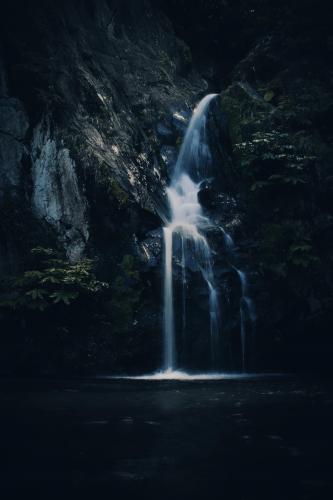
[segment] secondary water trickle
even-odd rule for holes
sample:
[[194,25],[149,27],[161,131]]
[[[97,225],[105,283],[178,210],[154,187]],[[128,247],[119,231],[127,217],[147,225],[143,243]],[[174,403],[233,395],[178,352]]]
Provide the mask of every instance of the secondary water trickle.
[[[253,324],[256,319],[255,307],[253,302],[249,295],[248,288],[248,282],[246,273],[232,264],[231,265],[238,276],[241,288],[241,293],[239,310],[240,316],[240,330],[241,350],[242,370],[246,371],[246,326],[249,319]],[[229,256],[230,262],[234,261],[236,257],[236,251],[235,244],[231,236],[220,226],[224,238],[226,249]]]
[[240,280],[242,295],[241,293],[240,306],[240,319],[241,335],[242,357],[242,367],[245,372],[246,366],[246,361],[245,357],[246,353],[246,322],[248,318],[254,323],[255,317],[255,313],[254,306],[252,301],[248,295],[248,289],[247,278],[245,273],[239,269],[235,268]]

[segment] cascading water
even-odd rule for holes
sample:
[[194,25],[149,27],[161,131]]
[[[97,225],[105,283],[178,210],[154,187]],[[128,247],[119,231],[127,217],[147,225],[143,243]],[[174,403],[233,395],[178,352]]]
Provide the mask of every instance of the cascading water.
[[212,262],[212,253],[206,238],[201,232],[211,225],[208,218],[204,216],[198,197],[201,183],[207,176],[207,170],[210,160],[210,153],[206,138],[206,117],[209,104],[217,94],[210,94],[203,99],[194,111],[182,144],[170,185],[167,190],[167,195],[170,207],[171,218],[169,223],[164,229],[165,264],[164,273],[164,370],[173,371],[176,367],[175,332],[173,294],[173,238],[174,234],[180,235],[181,241],[182,257],[181,257],[183,293],[182,321],[183,335],[186,327],[186,272],[187,258],[191,246],[191,257],[206,282],[209,300],[209,312],[212,365],[213,365],[219,334],[219,319],[218,296],[214,281]]
[[241,288],[242,293],[240,301],[240,315],[241,335],[242,357],[242,367],[244,372],[246,368],[246,361],[245,357],[246,351],[246,326],[247,316],[253,323],[255,320],[255,315],[254,306],[252,301],[248,295],[248,291],[247,278],[245,273],[239,269],[235,268],[240,280]]
[[173,236],[171,228],[164,228],[163,233],[164,233],[165,255],[164,286],[164,360],[164,366],[165,370],[172,370],[175,364],[175,346],[174,323],[173,296],[173,282],[172,277],[173,273],[172,268],[172,244]]
[[[240,332],[241,346],[242,368],[244,372],[246,369],[246,325],[248,318],[253,323],[255,322],[256,318],[255,308],[252,300],[249,295],[248,290],[247,276],[246,276],[245,272],[236,267],[235,265],[231,264],[232,268],[234,269],[238,276],[241,288],[240,309]],[[231,236],[220,226],[224,239],[226,248],[231,262],[235,260],[236,256],[236,251],[234,242]]]
[[[206,135],[206,124],[209,105],[217,94],[210,94],[203,99],[194,111],[184,138],[167,194],[170,210],[170,221],[163,230],[164,238],[165,261],[164,266],[164,371],[171,374],[177,367],[173,287],[173,278],[174,236],[180,238],[181,257],[180,262],[182,274],[182,329],[183,339],[185,343],[186,331],[186,268],[191,263],[191,269],[199,271],[206,284],[209,308],[209,325],[211,353],[211,367],[216,369],[216,355],[219,345],[220,319],[218,293],[215,283],[213,267],[212,251],[204,234],[205,230],[213,225],[208,217],[204,215],[199,200],[199,192],[202,184],[209,176],[211,157]],[[246,314],[252,319],[254,315],[253,305],[247,294],[246,277],[244,273],[232,265],[240,279],[242,294],[240,308],[242,360],[243,370],[245,370],[245,353],[246,347],[245,332]],[[231,236],[221,227],[223,233],[227,250],[230,254],[234,254],[234,243]]]

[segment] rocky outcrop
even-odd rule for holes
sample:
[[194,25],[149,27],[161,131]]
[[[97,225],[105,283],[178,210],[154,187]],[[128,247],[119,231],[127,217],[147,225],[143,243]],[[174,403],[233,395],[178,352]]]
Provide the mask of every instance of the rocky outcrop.
[[[304,51],[304,45],[311,44],[313,40],[274,32],[259,42],[244,60],[237,65],[232,74],[233,83],[222,93],[222,107],[228,116],[230,133],[233,145],[234,168],[239,178],[242,196],[247,208],[241,229],[242,235],[239,241],[242,248],[247,241],[246,252],[250,259],[255,275],[252,280],[259,316],[256,337],[256,363],[269,367],[282,357],[284,366],[302,366],[303,369],[326,358],[331,349],[328,334],[331,322],[332,292],[332,267],[330,259],[333,226],[332,207],[327,201],[332,195],[331,139],[333,131],[330,118],[333,104],[329,81],[321,71],[311,72],[319,55],[312,45],[312,55]],[[312,354],[310,346],[316,344],[318,354]],[[305,53],[305,57],[298,59],[296,55]],[[321,46],[320,57],[326,56]],[[316,333],[313,326],[320,325]]]
[[[81,254],[86,244],[88,224],[95,225],[93,218],[96,190],[102,192],[112,212],[114,204],[123,209],[127,202],[141,209],[157,214],[164,211],[163,188],[167,159],[160,140],[164,121],[184,112],[206,88],[206,83],[191,70],[190,54],[186,46],[174,36],[166,18],[146,2],[131,2],[129,11],[125,10],[121,2],[97,2],[89,7],[83,2],[70,2],[58,7],[46,3],[44,7],[34,6],[17,20],[14,8],[8,7],[7,26],[4,26],[4,45],[10,44],[14,55],[7,63],[14,86],[12,90],[23,102],[27,100],[33,122],[30,131],[32,142],[27,148],[31,163],[33,180],[32,199],[35,214],[52,225],[58,234],[61,242],[65,242],[70,255]],[[50,138],[45,121],[55,126],[56,138]],[[18,172],[10,168],[12,182],[17,182]],[[91,236],[91,247],[98,246],[92,231]],[[22,48],[25,40],[29,40],[29,52]],[[69,176],[62,181],[64,171]],[[53,186],[46,187],[50,180]]]
[[7,212],[6,208],[16,204],[20,204],[25,195],[24,180],[25,171],[24,163],[28,155],[28,151],[25,142],[27,132],[29,125],[28,117],[23,103],[18,99],[8,96],[7,75],[4,64],[0,57],[0,209],[2,213],[2,222],[0,226],[0,272],[4,273],[12,271],[17,268],[18,252],[15,242],[16,237],[12,229],[10,221],[7,218]]
[[27,152],[24,142],[29,125],[28,117],[22,102],[18,99],[8,96],[6,80],[6,73],[2,64],[0,62],[0,73],[1,77],[0,92],[0,158],[1,166],[0,189],[0,201],[6,195],[10,196],[16,194],[23,183],[22,174],[23,167],[22,163],[24,156]]
[[45,220],[56,230],[70,260],[78,260],[84,253],[89,235],[87,217],[87,202],[79,187],[74,163],[67,148],[59,147],[56,140],[51,134],[51,127],[50,120],[46,115],[34,130],[31,149],[32,169],[32,208],[37,217]]
[[[81,2],[36,2],[28,7],[19,2],[7,3],[1,28],[4,59],[8,75],[1,71],[1,82],[8,81],[8,92],[16,106],[15,124],[18,128],[26,108],[24,134],[6,140],[17,141],[17,151],[13,146],[7,150],[14,156],[10,169],[7,159],[1,162],[2,179],[9,175],[7,183],[18,184],[24,192],[18,204],[10,201],[8,211],[15,205],[15,220],[24,220],[27,228],[34,227],[24,245],[16,244],[16,236],[11,238],[12,229],[7,227],[5,241],[12,240],[10,253],[18,268],[29,254],[29,248],[43,244],[64,249],[69,259],[74,261],[85,255],[95,259],[98,277],[111,281],[113,298],[100,315],[110,317],[116,345],[116,333],[127,329],[123,347],[106,347],[100,338],[97,359],[108,355],[101,350],[129,351],[125,344],[146,335],[146,341],[134,341],[129,359],[135,358],[137,350],[142,362],[142,349],[150,352],[149,358],[158,366],[161,336],[155,333],[160,330],[161,292],[160,285],[161,241],[158,229],[166,215],[164,192],[169,169],[176,157],[179,139],[184,132],[193,105],[207,90],[207,83],[193,68],[189,48],[174,35],[171,23],[152,3],[144,1],[119,1]],[[141,277],[143,301],[137,302],[137,281],[129,280],[123,267],[124,256],[131,256]],[[25,233],[21,226],[14,231]],[[113,353],[113,363],[118,356]],[[18,4],[21,12],[17,17]]]

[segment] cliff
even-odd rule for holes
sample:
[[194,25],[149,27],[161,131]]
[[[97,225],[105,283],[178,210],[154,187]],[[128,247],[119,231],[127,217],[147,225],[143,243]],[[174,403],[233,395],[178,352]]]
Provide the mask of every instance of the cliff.
[[[332,304],[332,119],[332,41],[325,9],[310,2],[253,2],[250,9],[247,2],[195,2],[189,11],[189,2],[127,0],[36,2],[25,3],[15,0],[2,6],[0,56],[0,269],[3,277],[1,318],[4,330],[3,369],[70,370],[150,370],[159,366],[161,346],[161,226],[167,215],[165,189],[190,113],[197,101],[210,91],[221,91],[221,97],[211,113],[210,128],[217,174],[215,183],[207,185],[201,196],[208,212],[231,232],[237,242],[239,258],[248,271],[258,319],[251,343],[252,368],[279,369],[305,368],[311,360],[318,366],[330,356],[332,343],[329,336]],[[239,286],[226,268],[219,237],[212,235],[221,283],[234,290],[232,312],[226,329],[228,342],[240,327],[236,314]],[[91,259],[84,269],[94,281],[107,282],[108,286],[88,286],[76,264]],[[53,294],[62,292],[75,272],[70,292],[57,302]],[[52,283],[49,269],[56,269],[58,283]],[[22,285],[22,272],[42,272],[26,278]],[[237,367],[237,361],[228,360],[228,368]],[[20,294],[32,301],[19,301]]]

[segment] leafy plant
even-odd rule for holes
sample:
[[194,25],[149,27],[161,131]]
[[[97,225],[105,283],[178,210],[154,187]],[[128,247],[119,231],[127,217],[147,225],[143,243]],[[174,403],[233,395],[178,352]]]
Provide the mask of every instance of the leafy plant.
[[319,258],[313,255],[312,247],[309,243],[305,242],[301,242],[299,243],[293,244],[289,247],[288,256],[288,261],[295,266],[299,266],[301,267],[308,268],[312,264],[319,262]]
[[272,174],[274,175],[269,176],[267,180],[254,182],[251,186],[251,191],[257,191],[264,188],[275,185],[284,184],[291,186],[295,186],[299,185],[306,184],[306,181],[301,177],[294,176],[288,175],[276,174]]
[[46,309],[57,304],[69,305],[83,295],[94,294],[99,292],[108,287],[108,284],[97,280],[93,272],[93,261],[89,259],[83,259],[77,263],[72,263],[61,257],[55,250],[48,248],[38,247],[31,250],[31,254],[35,260],[35,269],[26,271],[17,277],[11,278],[2,283],[0,290],[0,308],[5,308],[16,309],[20,308],[44,311]]

